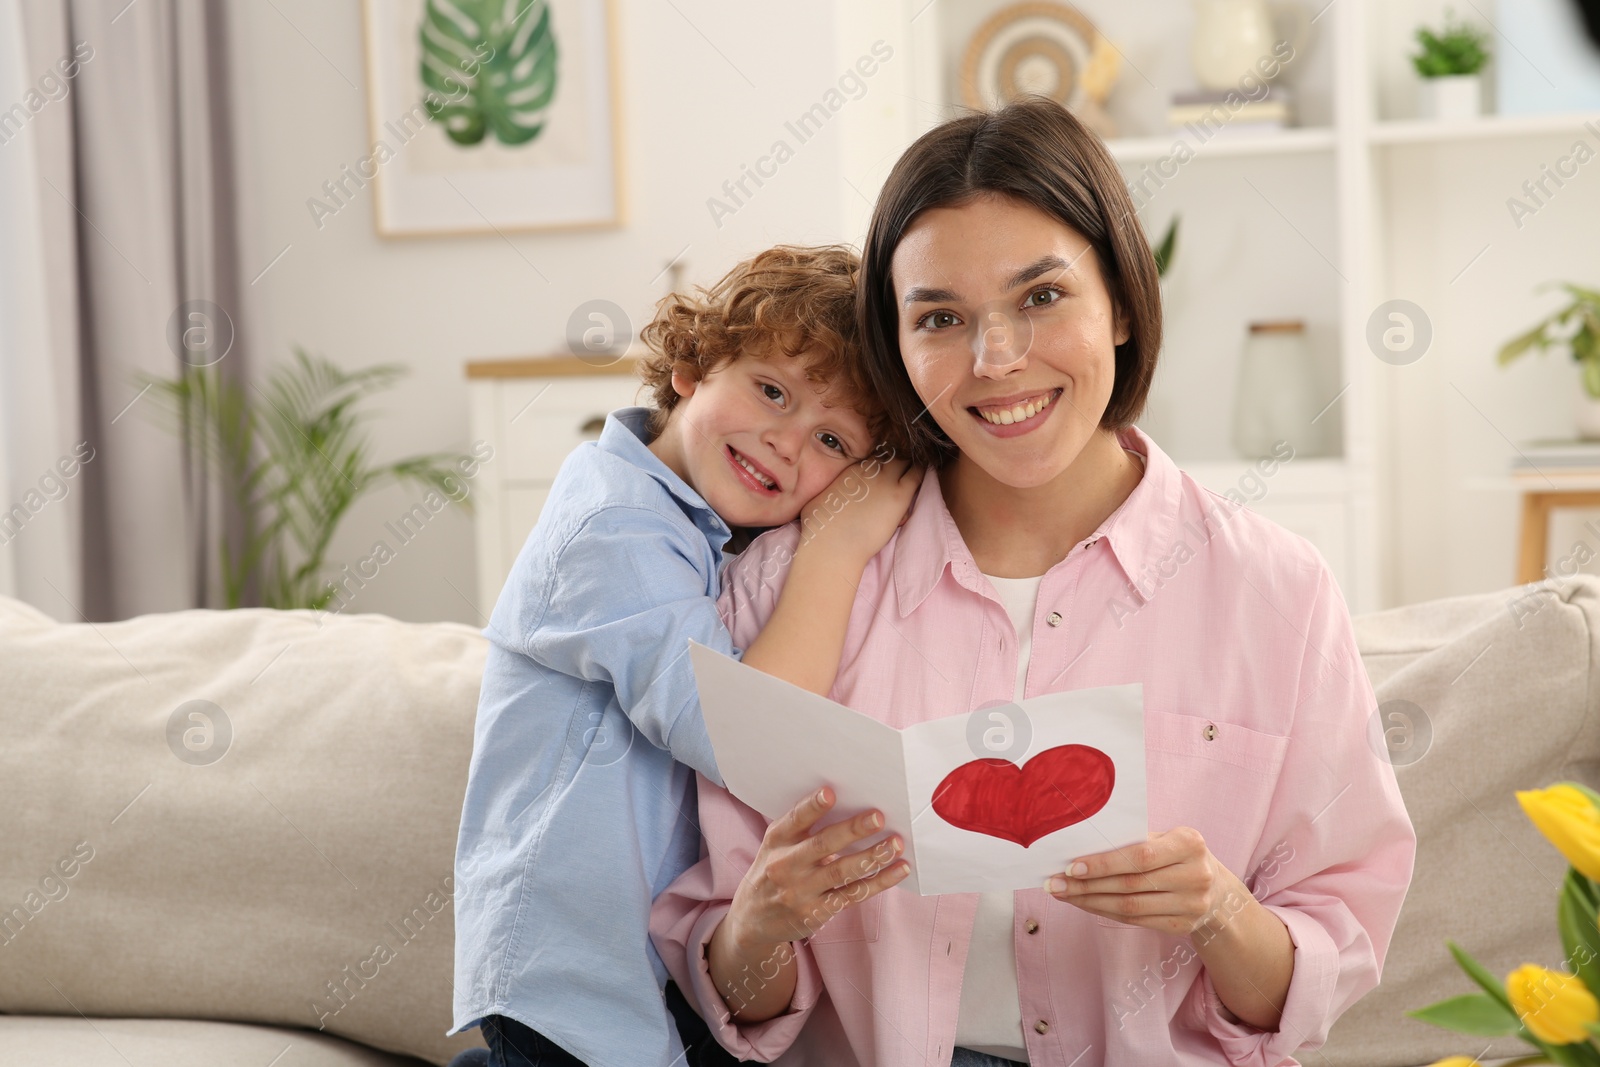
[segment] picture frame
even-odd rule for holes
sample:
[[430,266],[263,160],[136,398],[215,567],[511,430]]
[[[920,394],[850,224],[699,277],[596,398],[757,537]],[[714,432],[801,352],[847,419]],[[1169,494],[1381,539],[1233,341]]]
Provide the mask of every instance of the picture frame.
[[618,226],[623,220],[614,5],[608,0],[362,0],[369,142],[367,155],[343,167],[330,196],[350,189],[349,182],[372,183],[376,233],[386,237],[457,235]]

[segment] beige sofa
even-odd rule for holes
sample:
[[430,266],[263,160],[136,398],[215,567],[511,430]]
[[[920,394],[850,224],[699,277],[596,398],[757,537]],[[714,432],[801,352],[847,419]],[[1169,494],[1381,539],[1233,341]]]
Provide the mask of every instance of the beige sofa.
[[[477,1035],[446,1039],[451,1004],[451,867],[485,641],[470,627],[294,612],[186,612],[108,624],[58,625],[22,603],[0,600],[0,812],[0,1062],[107,1066],[251,1064],[280,1067],[444,1063]],[[1342,1017],[1322,1051],[1301,1058],[1320,1067],[1404,1067],[1454,1053],[1509,1058],[1518,1044],[1462,1038],[1405,1018],[1403,1011],[1470,988],[1442,944],[1453,936],[1499,973],[1526,961],[1559,964],[1554,898],[1565,864],[1520,815],[1512,791],[1570,777],[1600,788],[1595,655],[1600,582],[1582,579],[1539,593],[1526,588],[1421,605],[1357,619],[1359,640],[1381,704],[1369,740],[1378,759],[1388,729],[1400,782],[1420,837],[1416,875],[1390,951],[1383,985]]]

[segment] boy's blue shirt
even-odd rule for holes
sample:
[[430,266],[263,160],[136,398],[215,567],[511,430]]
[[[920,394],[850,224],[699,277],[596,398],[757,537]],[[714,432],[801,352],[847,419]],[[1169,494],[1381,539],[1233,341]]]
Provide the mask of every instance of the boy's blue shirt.
[[647,934],[653,897],[699,858],[694,770],[720,784],[687,653],[689,638],[737,656],[715,606],[729,528],[697,493],[648,450],[647,408],[628,408],[610,415],[598,441],[580,446],[562,465],[540,517],[511,570],[484,634],[489,641],[456,859],[454,1034],[489,1015],[507,1015],[553,1039],[593,1067],[668,1067],[683,1051],[662,994],[668,975]]

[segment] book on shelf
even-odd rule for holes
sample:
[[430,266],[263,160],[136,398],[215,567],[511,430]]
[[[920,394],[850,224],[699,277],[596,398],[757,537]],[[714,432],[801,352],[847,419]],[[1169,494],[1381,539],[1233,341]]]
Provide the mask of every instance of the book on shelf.
[[1174,93],[1168,111],[1168,124],[1175,129],[1191,124],[1212,130],[1240,127],[1282,128],[1291,125],[1293,120],[1292,103],[1287,90],[1273,85],[1266,93],[1252,99],[1234,90],[1186,92]]

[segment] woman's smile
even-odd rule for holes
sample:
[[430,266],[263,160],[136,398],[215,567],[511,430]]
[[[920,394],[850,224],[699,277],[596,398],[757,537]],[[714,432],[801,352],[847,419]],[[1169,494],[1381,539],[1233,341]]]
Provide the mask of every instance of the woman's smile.
[[1059,387],[1048,391],[1011,395],[971,405],[967,409],[992,435],[999,437],[1013,437],[1028,433],[1042,425],[1054,411],[1056,402],[1062,395],[1063,389]]

